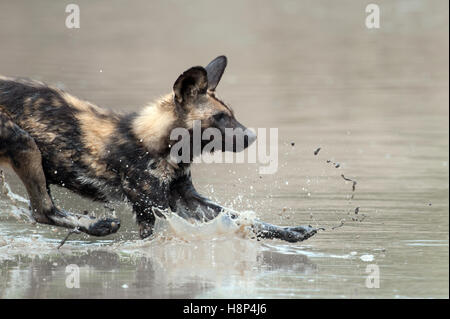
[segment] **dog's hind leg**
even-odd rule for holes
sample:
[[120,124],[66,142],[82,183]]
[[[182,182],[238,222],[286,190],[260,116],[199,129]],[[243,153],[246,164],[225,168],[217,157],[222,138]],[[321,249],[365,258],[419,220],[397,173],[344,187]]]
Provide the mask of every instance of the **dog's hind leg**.
[[53,204],[51,199],[47,192],[45,178],[41,165],[41,155],[33,139],[27,133],[14,123],[8,115],[0,110],[0,158],[1,162],[9,164],[20,178],[24,184],[28,193],[34,219],[38,222],[43,223],[48,223],[50,222],[44,212],[51,211]]
[[42,165],[41,153],[33,138],[24,130],[14,123],[11,117],[4,111],[0,108],[0,162],[5,162],[9,164],[25,185],[29,197],[33,217],[37,222],[47,224],[80,230],[89,234],[97,236],[103,236],[117,231],[120,226],[119,220],[111,218],[98,219],[94,217],[70,213],[59,210],[54,204],[47,190],[46,180]]

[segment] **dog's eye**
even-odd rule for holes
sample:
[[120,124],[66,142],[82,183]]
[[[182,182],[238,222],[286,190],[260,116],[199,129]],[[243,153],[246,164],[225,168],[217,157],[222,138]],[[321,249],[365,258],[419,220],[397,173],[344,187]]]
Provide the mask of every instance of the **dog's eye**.
[[226,116],[227,115],[223,112],[219,112],[221,113],[218,113],[213,116],[215,121],[219,122],[220,121],[224,120]]

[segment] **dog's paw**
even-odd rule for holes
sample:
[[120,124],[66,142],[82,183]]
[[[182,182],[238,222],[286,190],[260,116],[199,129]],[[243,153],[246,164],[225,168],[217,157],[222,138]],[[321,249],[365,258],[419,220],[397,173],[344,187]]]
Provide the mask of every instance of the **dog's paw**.
[[120,227],[120,220],[116,218],[108,217],[100,217],[100,218],[88,215],[87,213],[81,214],[73,213],[62,210],[55,207],[52,209],[51,213],[47,215],[50,224],[57,226],[60,226],[72,229],[77,229],[82,232],[95,236],[105,236],[114,233],[118,231]]
[[154,224],[152,223],[144,222],[144,221],[139,223],[139,234],[141,239],[144,239],[152,235],[153,233]]
[[295,227],[285,227],[281,239],[285,240],[289,242],[297,242],[305,240],[311,237],[317,233],[318,229],[310,226],[297,226]]
[[104,218],[99,218],[89,225],[89,227],[84,231],[87,233],[94,236],[105,236],[111,234],[112,234],[118,231],[120,227],[120,220],[116,218],[106,217]]

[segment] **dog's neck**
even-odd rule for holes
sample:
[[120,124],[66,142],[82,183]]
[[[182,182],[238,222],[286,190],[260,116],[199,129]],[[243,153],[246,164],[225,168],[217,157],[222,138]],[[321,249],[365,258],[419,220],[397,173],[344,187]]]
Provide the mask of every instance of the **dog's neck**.
[[132,128],[135,135],[150,153],[164,156],[169,155],[170,149],[170,134],[172,129],[176,126],[177,118],[173,98],[173,94],[169,94],[157,101],[145,107],[137,116],[133,121]]

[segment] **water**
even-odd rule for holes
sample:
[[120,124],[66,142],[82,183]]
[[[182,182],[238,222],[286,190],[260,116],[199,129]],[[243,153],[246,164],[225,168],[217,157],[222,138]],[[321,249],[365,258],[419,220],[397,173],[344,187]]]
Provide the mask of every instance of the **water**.
[[[100,239],[74,234],[59,251],[55,248],[67,232],[63,229],[31,224],[27,216],[27,204],[17,196],[13,200],[2,194],[0,198],[0,298],[94,297],[180,298],[253,297],[282,298],[320,297],[347,298],[449,298],[448,229],[449,186],[448,153],[448,3],[444,1],[378,1],[382,11],[381,29],[369,30],[364,27],[365,4],[352,1],[316,1],[312,4],[297,1],[216,3],[204,1],[189,4],[170,1],[151,3],[143,0],[125,8],[120,1],[100,2],[78,1],[81,11],[81,27],[78,31],[65,29],[64,3],[0,2],[0,74],[11,76],[27,76],[58,85],[77,96],[121,112],[137,110],[146,103],[169,91],[178,74],[192,65],[205,64],[220,53],[229,56],[229,65],[218,89],[219,95],[231,104],[241,122],[251,127],[279,128],[279,168],[275,175],[260,175],[256,164],[198,164],[193,169],[194,182],[200,192],[237,211],[249,211],[265,221],[287,225],[309,224],[327,228],[307,241],[295,244],[276,241],[256,241],[221,224],[196,226],[198,236],[184,236],[194,230],[168,226],[152,240],[140,241],[128,205],[120,203],[115,209],[124,224],[119,233]],[[58,205],[74,211],[90,210],[99,214],[109,212],[102,206],[80,198],[63,189],[54,188],[53,195]],[[80,289],[66,288],[66,265],[77,264],[80,270]],[[381,287],[370,289],[366,287],[367,265],[378,265]],[[26,198],[24,188],[10,171],[6,171],[6,179],[14,194]],[[341,175],[357,181],[355,193]],[[326,160],[341,164],[338,169]],[[312,153],[320,146],[318,156]]]

